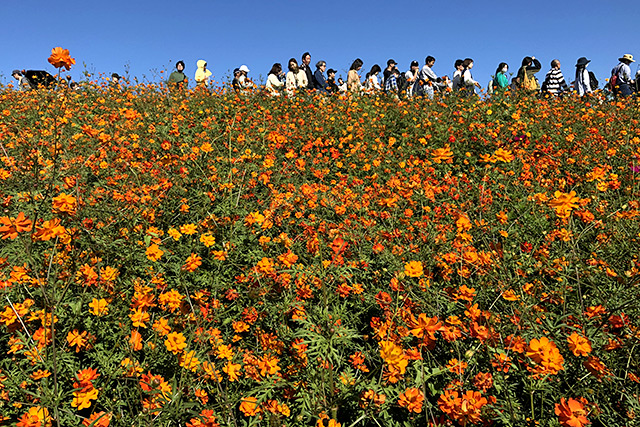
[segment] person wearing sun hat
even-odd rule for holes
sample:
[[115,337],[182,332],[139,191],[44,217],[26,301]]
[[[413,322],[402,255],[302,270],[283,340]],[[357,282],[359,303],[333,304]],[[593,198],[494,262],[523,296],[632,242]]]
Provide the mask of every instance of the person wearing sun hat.
[[618,65],[612,69],[611,73],[610,84],[612,90],[615,95],[624,97],[632,95],[631,85],[635,83],[631,76],[631,71],[630,64],[635,62],[631,54],[625,54],[618,60],[620,61]]
[[587,63],[592,62],[585,57],[578,58],[576,65],[576,72],[574,86],[574,90],[577,91],[578,95],[582,96],[592,92],[592,89],[590,85],[590,79],[588,71],[586,69]]

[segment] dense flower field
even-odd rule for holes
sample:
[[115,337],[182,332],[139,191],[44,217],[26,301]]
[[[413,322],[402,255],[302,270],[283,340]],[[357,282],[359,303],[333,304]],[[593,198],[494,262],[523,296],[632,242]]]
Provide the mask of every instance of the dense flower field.
[[0,424],[24,426],[331,426],[634,425],[640,416],[640,250],[640,103],[607,103],[596,99],[543,100],[502,96],[483,101],[452,96],[439,101],[398,102],[374,96],[334,98],[300,96],[292,99],[201,92],[171,93],[156,87],[137,86],[119,92],[96,86],[78,92],[0,91],[0,354]]

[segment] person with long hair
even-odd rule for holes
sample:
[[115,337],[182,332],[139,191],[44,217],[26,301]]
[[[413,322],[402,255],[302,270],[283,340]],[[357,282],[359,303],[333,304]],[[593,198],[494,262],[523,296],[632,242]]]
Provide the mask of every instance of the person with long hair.
[[347,87],[349,92],[357,92],[361,91],[362,87],[360,77],[358,73],[361,69],[363,65],[363,61],[358,57],[352,64],[348,73],[347,83]]
[[286,89],[289,96],[294,96],[296,91],[296,90],[305,89],[308,87],[308,80],[305,71],[299,68],[298,64],[295,58],[291,58],[288,63],[288,67],[289,71],[286,75]]
[[369,73],[366,74],[365,83],[365,89],[369,92],[373,93],[381,90],[382,89],[379,82],[378,78],[378,74],[382,71],[380,66],[378,64],[374,64]]
[[280,63],[274,63],[268,75],[267,81],[265,87],[268,93],[273,96],[279,96],[284,86],[282,79],[284,75],[282,71],[282,67]]
[[575,77],[574,88],[577,92],[579,96],[583,96],[590,93],[593,91],[590,85],[590,81],[589,74],[586,68],[590,61],[586,57],[582,57],[577,60],[576,66],[576,72]]

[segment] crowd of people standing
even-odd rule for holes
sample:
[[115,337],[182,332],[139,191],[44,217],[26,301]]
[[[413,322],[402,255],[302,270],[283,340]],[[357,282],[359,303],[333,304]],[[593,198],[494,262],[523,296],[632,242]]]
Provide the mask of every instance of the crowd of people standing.
[[[267,76],[264,92],[272,96],[293,96],[299,91],[315,91],[325,94],[335,94],[348,92],[369,94],[384,93],[396,98],[426,97],[432,99],[436,93],[459,92],[466,96],[474,95],[481,85],[472,75],[474,61],[470,58],[456,60],[451,78],[446,75],[438,76],[434,69],[436,58],[427,55],[422,68],[417,60],[411,61],[408,71],[401,71],[396,61],[389,59],[384,70],[378,64],[374,64],[362,79],[361,74],[364,63],[360,58],[354,60],[349,69],[346,82],[336,77],[337,71],[331,68],[327,69],[327,63],[323,60],[317,61],[312,71],[311,54],[305,51],[299,64],[295,57],[288,60],[286,73],[281,63],[274,63]],[[536,75],[542,68],[540,61],[533,56],[526,56],[514,76],[510,78],[508,63],[499,64],[487,87],[487,93],[497,93],[508,90],[516,90],[560,96],[567,93],[575,92],[581,96],[592,93],[599,88],[599,83],[593,72],[586,70],[590,60],[583,56],[576,61],[574,78],[569,84],[563,75],[560,60],[551,60],[550,67],[541,85]],[[638,81],[640,77],[640,69],[633,78],[630,64],[635,62],[631,54],[624,54],[612,71],[606,88],[617,97],[633,96],[638,90]],[[231,86],[237,93],[246,94],[261,88],[249,78],[250,70],[246,64],[233,70]],[[184,61],[178,61],[167,82],[171,88],[186,88],[189,82]],[[212,73],[207,67],[207,61],[197,60],[194,78],[197,88],[208,88],[211,84]],[[24,73],[15,69],[12,74],[21,90],[30,90],[35,84]],[[120,85],[120,76],[114,72],[111,81],[112,86]]]

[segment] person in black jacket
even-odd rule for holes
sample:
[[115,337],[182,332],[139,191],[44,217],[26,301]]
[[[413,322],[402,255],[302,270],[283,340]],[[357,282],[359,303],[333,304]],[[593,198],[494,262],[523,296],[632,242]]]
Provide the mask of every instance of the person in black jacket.
[[540,89],[539,85],[535,76],[542,68],[540,61],[534,57],[527,56],[523,59],[522,64],[518,72],[516,79],[518,87],[529,90],[533,90],[533,86],[525,88],[525,72],[526,74],[526,81],[534,80],[538,86],[535,90]]
[[308,84],[307,87],[308,90],[315,90],[316,86],[315,80],[310,66],[311,60],[311,56],[309,52],[305,52],[302,56],[302,60],[300,68],[304,71],[307,77]]
[[314,74],[315,89],[319,90],[322,93],[327,93],[327,83],[325,78],[323,74],[326,68],[326,61],[318,61],[316,65],[316,70]]

